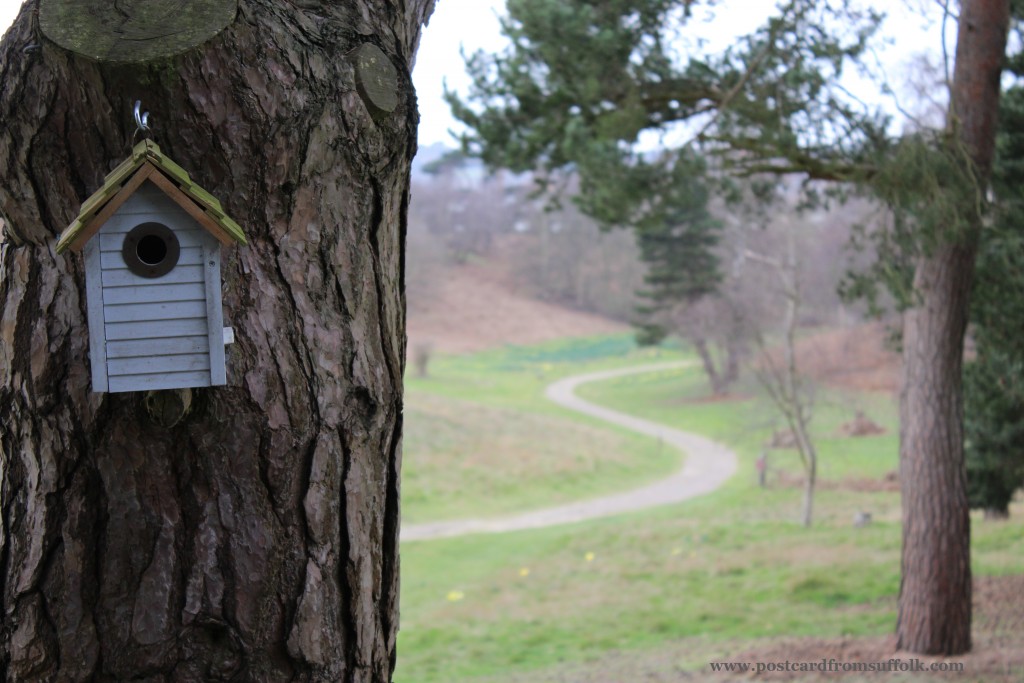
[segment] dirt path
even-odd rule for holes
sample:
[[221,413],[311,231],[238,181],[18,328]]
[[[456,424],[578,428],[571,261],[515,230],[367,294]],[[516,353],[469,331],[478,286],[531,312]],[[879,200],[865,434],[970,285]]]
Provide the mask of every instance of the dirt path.
[[703,437],[596,405],[577,397],[573,391],[582,384],[635,374],[685,367],[688,363],[674,362],[593,373],[567,378],[550,385],[546,391],[546,397],[559,405],[648,436],[654,437],[685,452],[688,456],[682,469],[665,479],[650,485],[621,493],[500,518],[455,520],[402,526],[401,537],[403,541],[423,540],[479,533],[495,533],[537,528],[586,520],[675,503],[715,490],[736,472],[737,464],[735,454],[723,446]]

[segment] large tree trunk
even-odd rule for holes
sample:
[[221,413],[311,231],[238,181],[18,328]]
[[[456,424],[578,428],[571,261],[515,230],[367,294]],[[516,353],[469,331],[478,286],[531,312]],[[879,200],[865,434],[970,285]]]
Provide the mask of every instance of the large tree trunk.
[[[420,29],[435,0],[240,1],[238,17],[221,35],[181,56],[138,67],[99,64],[64,51],[40,37],[33,0],[0,46],[0,202],[8,236],[0,248],[0,575],[1,585],[0,678],[10,681],[390,681],[394,669],[398,580],[399,482],[405,328],[403,247],[411,161],[418,118],[409,73]],[[224,251],[224,317],[238,339],[228,350],[228,386],[197,390],[191,413],[167,429],[149,417],[140,394],[91,395],[83,266],[80,255],[54,255],[54,240],[114,164],[126,156],[134,127],[129,108],[137,97],[151,113],[156,141],[243,224],[251,244]],[[356,86],[351,53],[366,42],[379,46],[398,69],[398,104],[391,114],[369,108]]]
[[[959,654],[971,649],[971,593],[969,513],[963,450],[961,366],[979,223],[958,243],[941,245],[916,265],[915,287],[921,298],[920,305],[906,315],[904,333],[904,378],[901,406],[900,480],[902,489],[903,525],[902,577],[897,634],[899,648],[922,654]],[[973,163],[980,194],[984,195],[993,155],[1001,71],[1008,24],[1008,0],[964,0],[961,9],[952,96],[950,128],[965,147]]]

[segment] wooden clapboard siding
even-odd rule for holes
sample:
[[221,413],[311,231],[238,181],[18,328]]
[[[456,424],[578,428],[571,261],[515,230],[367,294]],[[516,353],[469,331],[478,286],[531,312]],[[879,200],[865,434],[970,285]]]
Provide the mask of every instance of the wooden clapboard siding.
[[109,391],[113,393],[120,392],[158,390],[194,387],[204,387],[211,386],[209,371],[193,371],[191,372],[169,372],[156,375],[111,377],[109,381]]
[[115,359],[108,358],[107,365],[108,378],[130,375],[151,375],[169,372],[198,371],[209,371],[210,365],[208,353],[188,354]]
[[108,380],[106,370],[106,350],[103,311],[103,289],[100,268],[100,254],[98,245],[92,241],[86,244],[84,257],[86,269],[87,309],[89,332],[90,362],[93,391],[99,393],[108,391]]
[[206,301],[201,299],[196,301],[178,301],[154,303],[142,303],[118,305],[104,305],[104,318],[107,323],[143,321],[179,320],[206,316]]
[[[118,223],[120,217],[132,217],[133,225],[144,220],[139,220],[137,216],[150,214],[163,216],[176,214],[187,215],[171,198],[151,181],[143,183],[115,214],[110,222]],[[126,232],[132,228],[129,227],[120,231]],[[109,224],[104,226],[105,232]]]
[[[101,264],[104,271],[109,270],[127,270],[128,265],[124,262],[120,250],[115,252],[101,252]],[[199,247],[182,247],[177,267],[184,265],[202,265],[202,249]]]
[[105,328],[107,342],[125,340],[160,339],[179,337],[185,337],[209,334],[207,322],[205,317],[184,320],[114,323],[106,323]]
[[170,338],[115,341],[108,341],[106,347],[106,355],[108,359],[134,358],[154,356],[202,353],[209,353],[209,337],[204,335],[196,335],[194,336],[174,337]]
[[107,289],[121,287],[164,285],[196,283],[203,285],[204,281],[203,265],[183,266],[179,264],[170,272],[159,278],[143,278],[126,269],[110,270],[103,271],[102,280],[103,287]]
[[223,317],[220,280],[220,245],[212,241],[204,249],[204,265],[206,272],[205,280],[206,284],[205,301],[209,329],[208,336],[209,342],[211,382],[214,386],[226,385],[226,364],[223,334]]
[[[199,229],[194,230],[175,230],[175,234],[178,239],[181,248],[200,248],[204,242],[203,238],[209,233]],[[119,233],[109,232],[100,233],[99,238],[101,252],[114,252],[121,253],[124,237],[128,230]],[[165,223],[157,216],[153,216],[151,220],[137,220],[130,223],[129,230],[141,223],[150,222]]]
[[205,300],[205,290],[203,283],[199,283],[175,284],[158,284],[117,287],[104,287],[103,300],[105,305],[115,305],[141,302],[165,302]]

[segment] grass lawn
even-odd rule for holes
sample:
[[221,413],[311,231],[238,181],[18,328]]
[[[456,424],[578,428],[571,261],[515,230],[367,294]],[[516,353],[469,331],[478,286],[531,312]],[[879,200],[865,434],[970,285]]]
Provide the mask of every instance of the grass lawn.
[[678,350],[637,350],[628,335],[556,342],[537,347],[514,347],[465,357],[436,359],[427,378],[407,378],[405,411],[406,417],[402,491],[403,521],[409,523],[468,517],[486,517],[544,507],[623,490],[667,476],[681,465],[682,455],[647,438],[581,416],[550,403],[543,395],[545,387],[559,378],[596,369],[685,358]]
[[[851,481],[877,480],[897,466],[896,406],[890,397],[821,392],[816,425],[824,484],[816,499],[815,526],[809,530],[797,525],[800,503],[797,457],[788,451],[772,451],[769,462],[776,475],[766,490],[757,487],[754,462],[778,422],[752,385],[740,388],[744,400],[708,402],[701,373],[695,369],[626,377],[583,386],[579,393],[594,401],[718,439],[735,449],[740,459],[740,471],[720,491],[685,503],[615,518],[532,531],[402,544],[401,618],[397,683],[557,681],[567,666],[598,666],[612,656],[668,657],[674,670],[697,672],[711,660],[760,640],[785,636],[833,637],[889,634],[893,630],[899,580],[900,527],[898,493],[849,485]],[[636,361],[609,353],[576,362],[522,351],[438,363],[435,379],[409,382],[413,391],[528,414],[532,419],[557,418],[590,429],[593,424],[538,403],[541,388],[561,375]],[[1003,524],[974,523],[974,571],[980,575],[1024,573],[1024,527],[1017,517]],[[854,439],[838,437],[837,429],[858,407],[889,430],[885,435]],[[858,511],[870,511],[876,521],[864,528],[854,528],[850,521]],[[480,387],[481,396],[451,388],[450,384]],[[523,438],[545,440],[554,434],[536,431]]]

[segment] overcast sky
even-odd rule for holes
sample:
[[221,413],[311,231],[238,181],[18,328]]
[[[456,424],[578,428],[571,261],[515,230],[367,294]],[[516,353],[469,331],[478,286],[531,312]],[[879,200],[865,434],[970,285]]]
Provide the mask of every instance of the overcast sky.
[[[419,138],[422,146],[444,141],[454,145],[448,131],[457,127],[442,99],[443,83],[447,80],[449,87],[462,92],[469,85],[459,47],[464,47],[469,53],[479,48],[496,49],[502,45],[497,16],[504,11],[504,0],[439,0],[437,10],[424,32],[413,76],[417,88],[421,114]],[[873,4],[890,13],[886,33],[895,38],[894,44],[881,56],[884,67],[896,86],[904,78],[907,64],[914,54],[926,50],[939,55],[941,50],[936,3],[927,0],[871,0]],[[775,4],[772,0],[722,0],[714,21],[703,22],[702,36],[714,46],[723,47],[732,37],[749,32],[759,24]],[[0,0],[0,32],[6,30],[19,10],[20,0]],[[877,97],[877,86],[857,92],[863,97]],[[911,9],[928,11],[931,16],[927,20]],[[708,17],[698,14],[697,21],[702,21]],[[951,37],[949,49],[952,53],[954,41]]]

